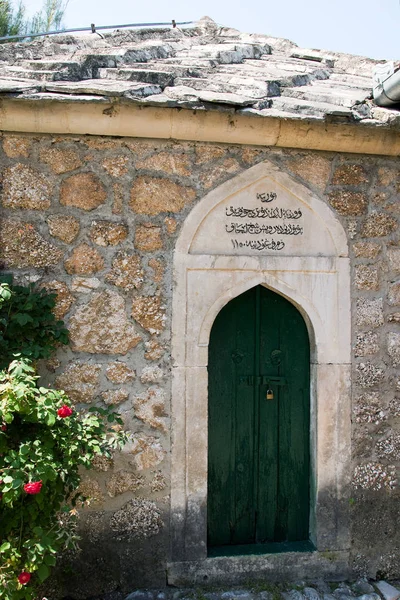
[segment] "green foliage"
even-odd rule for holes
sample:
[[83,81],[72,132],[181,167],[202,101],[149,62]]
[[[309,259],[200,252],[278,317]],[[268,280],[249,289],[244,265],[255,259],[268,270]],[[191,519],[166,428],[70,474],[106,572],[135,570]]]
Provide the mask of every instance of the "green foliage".
[[22,0],[15,6],[11,0],[0,0],[0,36],[26,35],[27,37],[31,34],[45,32],[51,30],[60,30],[62,26],[62,22],[69,0],[43,0],[42,8],[36,13],[31,20],[25,18],[26,8]]
[[26,33],[27,23],[24,18],[25,12],[25,8],[21,1],[15,8],[10,0],[0,0],[0,36],[17,35]]
[[[21,359],[12,362],[7,370],[0,372],[0,538],[0,600],[33,600],[38,586],[49,576],[51,568],[55,565],[57,553],[73,547],[77,544],[75,504],[79,496],[76,491],[80,483],[79,466],[90,468],[94,457],[99,454],[108,456],[125,442],[125,435],[121,431],[121,419],[107,409],[92,409],[84,414],[69,409],[70,416],[63,416],[71,404],[64,392],[38,387],[37,377],[30,361]],[[19,583],[18,576],[22,573],[29,573],[32,579],[26,584]],[[36,483],[36,493],[28,493],[25,486],[30,482]]]
[[60,30],[61,28],[62,22],[69,0],[44,0],[43,6],[41,10],[35,14],[30,24],[29,33],[39,33],[54,30]]
[[48,293],[45,289],[37,289],[33,286],[14,286],[3,283],[0,287],[0,368],[5,368],[18,355],[35,360],[49,357],[59,344],[66,344],[68,340],[68,333],[64,326],[62,321],[57,321],[53,313],[56,295]]
[[59,343],[67,343],[68,335],[62,321],[56,321],[52,312],[56,297],[45,290],[0,283],[0,359],[2,364],[0,372],[0,600],[34,600],[39,586],[49,575],[59,552],[75,548],[78,540],[76,503],[82,499],[79,493],[80,467],[90,468],[96,454],[110,457],[112,452],[123,445],[127,437],[122,430],[122,420],[110,409],[92,408],[84,413],[74,410],[67,395],[61,391],[44,388],[39,385],[33,360],[47,358]]

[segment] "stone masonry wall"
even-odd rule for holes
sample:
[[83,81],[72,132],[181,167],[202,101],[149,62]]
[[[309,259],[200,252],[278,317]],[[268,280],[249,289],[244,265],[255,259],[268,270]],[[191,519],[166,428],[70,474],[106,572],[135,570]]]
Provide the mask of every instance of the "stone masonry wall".
[[265,158],[272,161],[307,185],[333,208],[348,234],[352,262],[353,342],[353,435],[352,562],[355,573],[391,577],[400,576],[398,527],[400,512],[398,478],[400,462],[400,250],[399,238],[400,196],[399,160],[387,158],[193,143],[88,137],[6,136],[2,140],[0,163],[2,174],[0,244],[0,264],[4,272],[13,272],[17,282],[34,282],[58,293],[57,316],[65,321],[70,331],[70,348],[60,350],[56,358],[40,366],[45,382],[66,390],[73,402],[86,407],[94,403],[116,405],[132,438],[126,448],[111,461],[97,460],[94,471],[84,477],[83,491],[91,497],[91,505],[82,512],[82,523],[86,533],[80,558],[65,557],[59,570],[60,594],[72,591],[77,599],[112,590],[164,584],[168,547],[171,299],[172,295],[172,251],[182,223],[193,206],[210,190]]

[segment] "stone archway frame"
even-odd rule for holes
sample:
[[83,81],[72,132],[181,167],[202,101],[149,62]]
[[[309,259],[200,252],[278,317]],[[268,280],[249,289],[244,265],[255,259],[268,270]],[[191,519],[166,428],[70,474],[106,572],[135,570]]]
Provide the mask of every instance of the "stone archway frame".
[[[172,333],[173,377],[172,381],[171,548],[169,579],[171,583],[197,582],[201,579],[224,581],[224,574],[232,575],[232,568],[248,577],[271,574],[272,565],[279,569],[280,576],[297,576],[316,575],[315,570],[333,575],[343,574],[346,569],[349,546],[348,505],[351,436],[350,425],[350,370],[351,336],[350,271],[346,233],[331,209],[308,189],[267,161],[251,168],[212,191],[197,204],[186,219],[175,248]],[[312,464],[310,534],[317,549],[316,553],[296,553],[295,564],[292,553],[254,557],[207,558],[207,369],[209,336],[214,319],[223,306],[233,298],[259,283],[284,296],[297,307],[305,319],[309,332],[311,348],[311,460]],[[300,207],[317,229],[303,239],[300,248],[301,256],[277,254],[236,254],[230,247],[227,254],[221,253],[221,241],[213,242],[221,229],[212,230],[221,217],[222,208],[236,198],[254,198],[254,192],[265,182],[282,192],[289,201]]]

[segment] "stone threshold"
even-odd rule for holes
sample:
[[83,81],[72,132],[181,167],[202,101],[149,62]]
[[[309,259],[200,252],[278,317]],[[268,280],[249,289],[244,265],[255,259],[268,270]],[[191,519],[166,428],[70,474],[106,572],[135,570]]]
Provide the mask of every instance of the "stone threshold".
[[264,580],[270,582],[308,580],[315,578],[315,574],[324,579],[343,580],[349,576],[348,566],[349,562],[349,551],[316,552],[289,552],[274,554],[239,556],[226,556],[207,558],[203,560],[169,563],[167,571],[167,580],[169,585],[179,586],[208,585],[240,585],[247,582]]

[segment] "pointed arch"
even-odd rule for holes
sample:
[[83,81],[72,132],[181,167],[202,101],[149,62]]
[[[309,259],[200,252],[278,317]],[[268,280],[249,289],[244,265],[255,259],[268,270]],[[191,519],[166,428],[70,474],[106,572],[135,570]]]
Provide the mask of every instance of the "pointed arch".
[[[312,192],[267,160],[249,169],[210,192],[192,209],[183,226],[175,247],[172,331],[173,378],[172,389],[172,453],[171,526],[172,530],[171,573],[179,574],[182,561],[182,576],[190,565],[194,575],[207,558],[206,532],[207,490],[207,369],[209,336],[216,315],[229,300],[256,285],[260,284],[283,296],[298,308],[307,325],[311,344],[311,459],[313,475],[311,522],[311,538],[318,551],[349,551],[346,496],[350,469],[350,359],[351,341],[350,318],[350,275],[347,238],[343,227],[329,206]],[[226,214],[234,212],[225,207],[254,207],[259,194],[265,189],[273,191],[281,206],[301,214],[301,244],[292,235],[281,252],[269,248],[253,251],[250,243],[239,248],[226,243]],[[316,562],[309,556],[302,557],[302,568],[310,566]],[[284,568],[285,556],[280,555],[280,567]],[[252,569],[243,557],[243,569]],[[286,573],[293,577],[293,564]],[[257,575],[261,566],[257,562]]]
[[315,330],[320,331],[323,327],[323,323],[314,308],[305,297],[299,295],[295,289],[275,278],[270,277],[267,273],[261,273],[257,274],[251,279],[240,285],[230,288],[211,305],[207,313],[204,317],[199,333],[198,346],[208,346],[210,336],[210,332],[215,319],[224,306],[233,299],[254,287],[261,285],[277,293],[285,298],[297,308],[303,317],[306,324],[312,350],[312,361],[317,362],[317,356],[313,356],[317,349],[315,342]]

